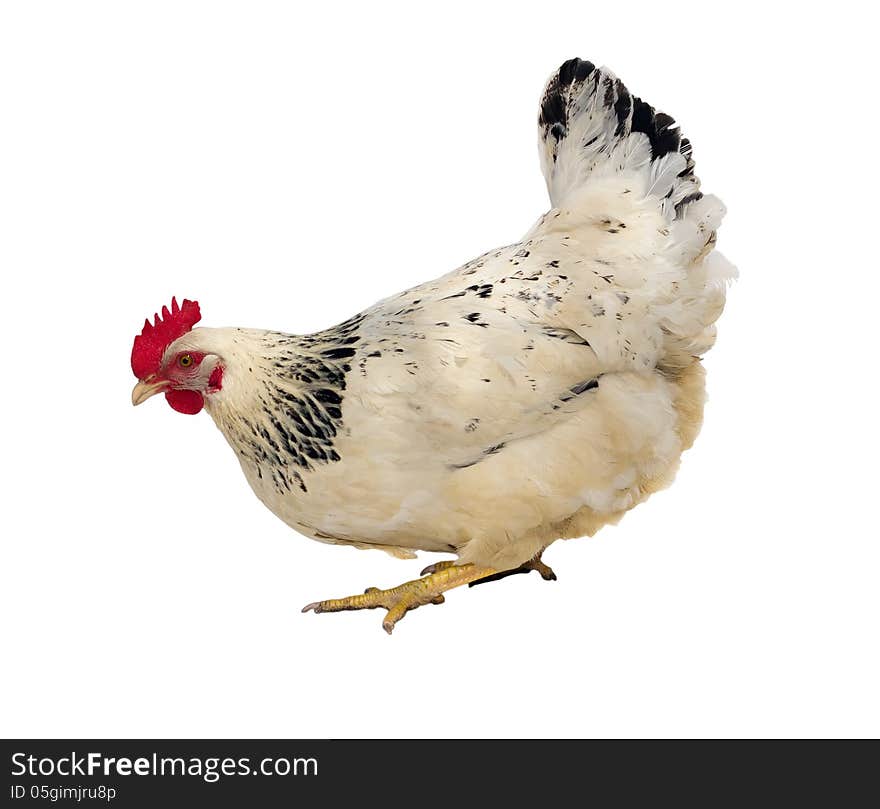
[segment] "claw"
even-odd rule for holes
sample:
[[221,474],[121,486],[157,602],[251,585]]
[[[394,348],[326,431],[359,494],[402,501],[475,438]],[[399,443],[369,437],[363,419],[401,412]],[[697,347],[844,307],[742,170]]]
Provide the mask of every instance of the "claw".
[[420,572],[420,576],[424,576],[433,574],[445,569],[447,569],[455,565],[455,560],[443,560],[431,564],[427,566]]

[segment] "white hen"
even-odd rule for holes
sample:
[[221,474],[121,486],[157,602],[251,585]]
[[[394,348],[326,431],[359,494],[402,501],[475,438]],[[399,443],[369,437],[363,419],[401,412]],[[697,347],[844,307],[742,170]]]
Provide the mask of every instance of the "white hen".
[[317,612],[384,606],[388,632],[409,608],[441,600],[444,590],[506,571],[536,569],[551,578],[539,555],[555,539],[591,535],[670,482],[703,417],[704,373],[699,358],[712,346],[732,267],[712,248],[724,208],[718,199],[700,194],[689,145],[671,119],[633,96],[609,71],[577,59],[564,63],[545,87],[539,121],[542,166],[553,206],[518,244],[490,251],[449,274],[389,298],[338,326],[306,337],[261,330],[193,328],[198,306],[186,301],[137,337],[133,354],[136,404],[161,389],[181,412],[197,412],[204,405],[237,454],[248,480],[261,501],[291,527],[313,538],[412,557],[417,549],[457,553],[458,562],[431,566],[426,577],[390,590],[310,604]]

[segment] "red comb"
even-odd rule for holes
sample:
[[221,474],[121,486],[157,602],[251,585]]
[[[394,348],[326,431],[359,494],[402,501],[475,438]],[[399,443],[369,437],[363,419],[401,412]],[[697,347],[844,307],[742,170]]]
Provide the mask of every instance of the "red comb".
[[131,357],[131,365],[134,375],[141,380],[159,371],[163,354],[167,347],[178,338],[190,331],[201,318],[199,305],[196,301],[184,300],[182,306],[178,306],[176,298],[172,297],[171,310],[163,306],[161,317],[157,313],[153,324],[147,319],[141,334],[135,338]]

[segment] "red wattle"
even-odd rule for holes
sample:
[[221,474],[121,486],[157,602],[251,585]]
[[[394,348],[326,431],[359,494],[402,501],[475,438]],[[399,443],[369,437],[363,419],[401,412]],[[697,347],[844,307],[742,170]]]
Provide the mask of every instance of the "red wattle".
[[180,390],[170,389],[166,391],[165,396],[168,403],[175,411],[185,414],[194,415],[200,412],[204,405],[204,399],[200,392],[192,390]]

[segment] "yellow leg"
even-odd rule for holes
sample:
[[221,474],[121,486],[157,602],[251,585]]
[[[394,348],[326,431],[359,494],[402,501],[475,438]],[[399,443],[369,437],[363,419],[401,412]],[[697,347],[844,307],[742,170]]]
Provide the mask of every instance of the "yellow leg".
[[423,578],[407,582],[388,590],[369,588],[362,594],[339,599],[331,599],[312,603],[303,608],[302,612],[313,611],[317,613],[364,609],[383,608],[388,610],[382,626],[390,635],[395,625],[409,611],[429,603],[440,604],[444,601],[443,592],[466,584],[496,573],[493,569],[470,564],[458,565],[451,563],[442,566]]
[[[494,573],[478,580],[473,581],[468,584],[472,587],[476,585],[500,580],[512,575],[536,571],[545,581],[555,581],[557,577],[554,571],[542,561],[542,553],[538,553],[534,558],[524,563],[519,567]],[[445,560],[431,564],[422,570],[421,575],[431,574],[457,564],[454,560]]]

